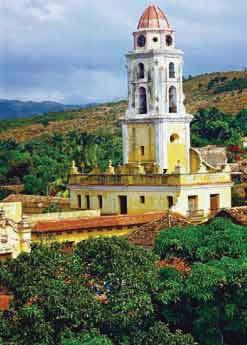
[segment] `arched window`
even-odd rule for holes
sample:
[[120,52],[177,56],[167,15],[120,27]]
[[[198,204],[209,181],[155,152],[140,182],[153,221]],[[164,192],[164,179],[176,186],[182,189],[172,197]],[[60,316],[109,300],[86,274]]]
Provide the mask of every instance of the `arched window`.
[[139,114],[146,114],[147,112],[147,100],[146,89],[144,87],[140,87],[139,90]]
[[179,143],[179,135],[175,133],[171,135],[170,138],[170,143],[175,143],[173,144],[178,143]]
[[169,78],[175,78],[175,67],[174,63],[171,62],[169,65]]
[[143,79],[145,76],[145,67],[143,63],[139,63],[137,67],[137,78],[139,79]]
[[169,113],[177,113],[177,91],[175,87],[173,86],[171,86],[169,90]]

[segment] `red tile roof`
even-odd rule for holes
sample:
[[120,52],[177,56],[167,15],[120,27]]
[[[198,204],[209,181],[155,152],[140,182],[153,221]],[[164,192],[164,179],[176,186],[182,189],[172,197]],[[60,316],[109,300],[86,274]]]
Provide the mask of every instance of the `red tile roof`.
[[11,301],[13,298],[10,293],[8,293],[7,289],[4,289],[4,288],[0,286],[0,311],[3,312],[9,310],[9,308]]
[[156,235],[162,230],[167,229],[174,226],[185,227],[190,224],[188,220],[180,214],[173,212],[165,212],[163,216],[159,219],[150,222],[140,227],[135,231],[131,233],[128,237],[129,243],[145,247],[153,247],[155,242]]
[[10,305],[12,298],[11,296],[7,295],[0,295],[0,311],[3,312],[9,310]]
[[140,19],[138,26],[138,30],[141,29],[155,28],[160,29],[171,29],[167,18],[163,11],[157,6],[153,5],[150,5],[144,12]]
[[229,218],[234,222],[241,225],[247,225],[247,206],[244,206],[240,207],[235,207],[223,210],[220,211],[216,216],[216,217],[220,217]]
[[107,228],[141,225],[156,221],[163,217],[165,213],[163,212],[152,212],[138,215],[120,215],[112,216],[90,217],[84,217],[80,219],[61,220],[51,221],[40,221],[35,224],[32,230],[33,233],[61,232],[68,231],[86,231],[87,229],[102,228]]

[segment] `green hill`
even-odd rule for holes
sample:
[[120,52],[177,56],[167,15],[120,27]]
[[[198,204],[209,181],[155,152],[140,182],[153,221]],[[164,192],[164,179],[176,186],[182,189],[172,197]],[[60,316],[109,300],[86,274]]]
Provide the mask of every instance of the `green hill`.
[[[14,138],[19,142],[25,141],[45,135],[49,136],[55,133],[66,133],[73,131],[101,134],[108,133],[120,133],[119,119],[125,112],[127,105],[127,101],[119,101],[121,102],[109,103],[78,110],[64,111],[44,114],[44,115],[21,119],[5,121],[0,121],[0,140],[6,140]],[[247,72],[243,71],[235,72],[223,72],[201,75],[186,79],[184,83],[184,89],[186,97],[186,103],[187,111],[193,114],[202,108],[216,107],[221,111],[230,115],[235,115],[242,109],[247,108]]]

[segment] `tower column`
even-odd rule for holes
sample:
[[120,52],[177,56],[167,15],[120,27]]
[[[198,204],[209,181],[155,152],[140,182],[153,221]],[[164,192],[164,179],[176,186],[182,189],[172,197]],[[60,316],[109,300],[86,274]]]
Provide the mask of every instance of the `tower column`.
[[187,156],[187,160],[186,173],[190,173],[190,149],[191,145],[190,128],[190,122],[188,122],[185,124],[186,132],[186,142]]
[[161,121],[159,121],[155,123],[155,135],[156,155],[156,162],[161,168],[163,170],[167,169],[167,138],[167,130],[165,122]]
[[127,124],[123,122],[122,125],[122,132],[123,148],[123,164],[128,164],[128,128]]

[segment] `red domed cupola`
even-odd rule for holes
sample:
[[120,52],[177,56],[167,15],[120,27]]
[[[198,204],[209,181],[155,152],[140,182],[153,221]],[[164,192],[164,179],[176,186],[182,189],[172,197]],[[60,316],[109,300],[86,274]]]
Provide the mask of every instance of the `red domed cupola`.
[[169,23],[167,18],[163,11],[157,6],[155,5],[149,5],[151,6],[147,7],[140,19],[138,26],[138,30],[147,29],[161,29],[172,30]]

